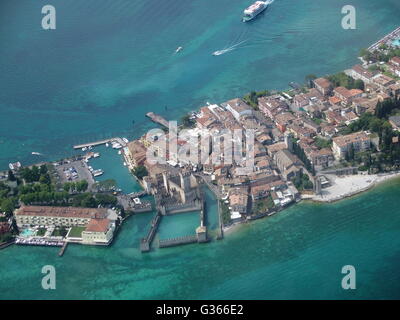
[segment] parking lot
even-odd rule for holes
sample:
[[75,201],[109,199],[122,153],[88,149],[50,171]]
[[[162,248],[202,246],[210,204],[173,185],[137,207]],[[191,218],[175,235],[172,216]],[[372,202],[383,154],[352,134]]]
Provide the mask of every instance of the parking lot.
[[59,182],[62,184],[66,182],[75,182],[85,180],[89,183],[89,190],[95,182],[90,171],[86,162],[82,160],[77,160],[75,161],[66,161],[61,164],[55,165],[55,167],[58,177]]

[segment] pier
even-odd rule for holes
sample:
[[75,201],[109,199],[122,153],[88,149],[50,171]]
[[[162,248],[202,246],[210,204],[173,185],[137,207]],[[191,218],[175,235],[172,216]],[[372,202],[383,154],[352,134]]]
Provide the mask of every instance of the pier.
[[152,112],[149,112],[145,115],[149,118],[154,122],[159,124],[167,128],[169,128],[169,122],[161,116],[156,114]]
[[121,138],[117,137],[113,137],[115,138],[106,139],[92,142],[76,145],[73,146],[74,149],[79,149],[101,145],[108,143],[116,142],[120,144],[122,147],[126,147],[127,143]]
[[58,254],[60,257],[63,256],[64,253],[67,247],[68,243],[69,242],[64,242],[64,243],[60,250]]
[[147,195],[147,191],[143,190],[144,191],[137,192],[133,192],[127,195],[133,198],[139,198],[144,196]]

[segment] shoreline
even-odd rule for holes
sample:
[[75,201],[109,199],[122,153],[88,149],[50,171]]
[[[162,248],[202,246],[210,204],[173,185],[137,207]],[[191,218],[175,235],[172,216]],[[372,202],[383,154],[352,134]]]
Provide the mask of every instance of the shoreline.
[[393,179],[400,177],[400,172],[393,172],[393,173],[365,175],[360,174],[356,175],[340,177],[335,177],[333,185],[322,190],[322,195],[315,195],[311,197],[303,197],[302,200],[306,200],[318,203],[331,203],[339,201],[362,193],[368,191],[376,186]]
[[[300,203],[303,201],[308,201],[312,203],[318,204],[329,204],[333,203],[350,198],[357,195],[361,195],[362,193],[370,191],[377,186],[394,179],[399,178],[400,180],[400,172],[395,172],[391,173],[384,174],[364,175],[359,175],[347,176],[339,179],[346,179],[348,180],[358,176],[362,176],[365,178],[373,178],[374,180],[369,183],[366,187],[358,189],[348,193],[337,195],[335,197],[318,199],[315,195],[308,195],[294,204]],[[255,221],[263,220],[271,216],[265,216],[261,218],[251,221],[245,220],[241,222],[237,222],[227,227],[223,227],[224,236],[228,236],[238,231],[245,225],[248,223],[251,223]],[[288,208],[284,208],[278,212],[283,211]]]

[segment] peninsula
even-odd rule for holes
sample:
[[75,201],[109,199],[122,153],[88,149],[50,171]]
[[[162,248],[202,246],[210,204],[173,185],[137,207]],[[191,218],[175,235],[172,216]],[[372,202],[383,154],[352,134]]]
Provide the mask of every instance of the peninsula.
[[[111,245],[114,234],[128,215],[151,211],[155,212],[147,234],[138,245],[143,252],[188,243],[203,243],[215,238],[221,240],[225,231],[236,224],[272,215],[290,205],[303,199],[332,202],[368,189],[377,183],[400,174],[400,50],[399,45],[400,31],[399,27],[369,48],[361,51],[361,63],[337,74],[321,76],[307,75],[303,86],[291,82],[292,89],[280,92],[267,90],[256,92],[218,104],[207,104],[197,111],[183,117],[179,125],[151,112],[146,116],[162,126],[133,141],[122,138],[114,138],[73,146],[89,153],[55,162],[24,167],[18,162],[10,164],[10,169],[0,176],[0,241],[2,248],[11,244],[61,246],[63,254],[67,243],[98,245]],[[89,164],[90,159],[101,155],[90,150],[97,145],[110,143],[123,157],[124,163],[131,171],[143,188],[142,193],[124,194],[111,182],[97,182],[94,178],[104,173],[101,169],[94,170]],[[199,222],[192,235],[158,241],[158,245],[153,244],[159,225],[164,217],[196,211],[199,215]],[[218,202],[219,227],[216,235],[211,236],[207,227],[204,188],[211,190]],[[148,196],[152,201],[140,198]]]

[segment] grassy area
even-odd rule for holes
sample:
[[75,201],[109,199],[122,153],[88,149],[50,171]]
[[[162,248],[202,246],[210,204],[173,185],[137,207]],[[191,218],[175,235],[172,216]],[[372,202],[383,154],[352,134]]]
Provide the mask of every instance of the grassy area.
[[269,196],[265,199],[261,199],[256,201],[253,206],[253,213],[256,214],[264,213],[268,210],[274,207],[274,203],[272,198],[273,197]]
[[321,138],[317,136],[315,139],[315,142],[318,148],[322,149],[323,148],[330,148],[332,145],[332,140],[328,139]]
[[53,232],[52,236],[56,236],[57,237],[62,236],[60,237],[65,237],[67,233],[67,229],[64,227],[60,227],[62,228],[56,228]]
[[73,237],[80,238],[82,233],[86,228],[87,227],[81,227],[76,226],[72,227],[68,236],[71,237]]
[[225,226],[231,222],[230,211],[228,206],[222,201],[220,201],[220,205],[221,211],[222,221]]
[[44,236],[46,232],[47,229],[45,228],[39,228],[36,234],[38,236]]

